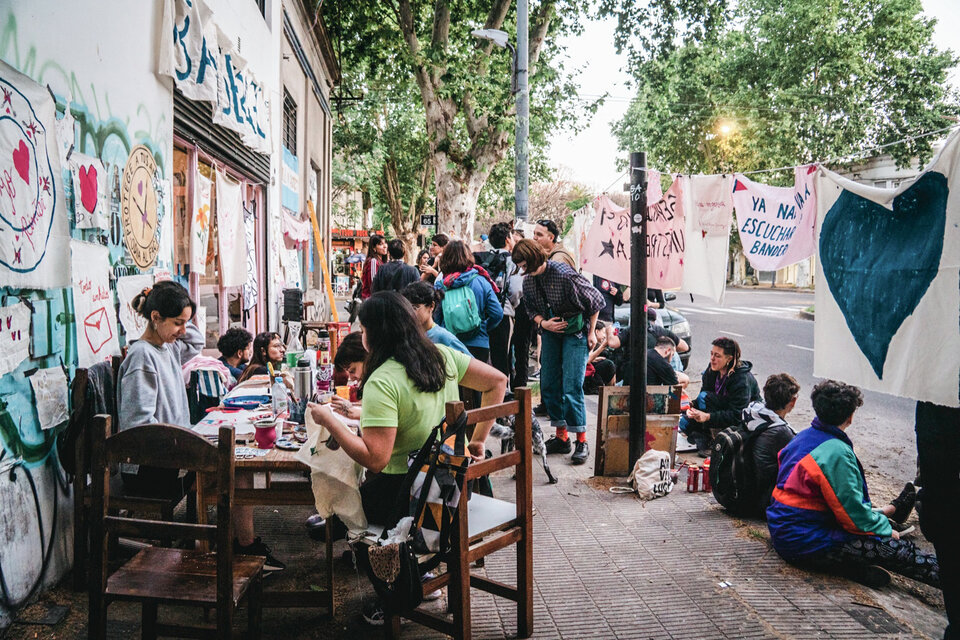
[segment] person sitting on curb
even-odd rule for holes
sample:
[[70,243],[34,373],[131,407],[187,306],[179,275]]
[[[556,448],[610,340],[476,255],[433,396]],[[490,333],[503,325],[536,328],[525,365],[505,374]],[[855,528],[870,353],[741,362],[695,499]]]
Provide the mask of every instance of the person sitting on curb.
[[657,385],[680,385],[685,388],[689,383],[689,376],[685,373],[676,371],[670,364],[676,352],[676,345],[672,339],[666,336],[662,336],[656,339],[655,347],[647,351],[647,371],[646,382],[648,386]]
[[767,517],[773,547],[782,558],[791,564],[842,575],[875,589],[889,584],[891,571],[939,588],[939,567],[936,557],[919,551],[912,542],[901,540],[889,521],[903,522],[915,504],[916,495],[911,484],[890,504],[877,511],[872,508],[863,468],[854,452],[852,443],[846,432],[851,426],[856,409],[863,405],[862,394],[857,387],[828,379],[814,387],[811,398],[816,416],[809,428],[802,431],[779,453],[780,466]]
[[766,510],[770,505],[772,492],[775,486],[778,472],[778,453],[795,437],[795,431],[784,419],[795,407],[800,386],[793,377],[785,373],[768,376],[763,389],[764,402],[751,402],[743,412],[742,421],[747,432],[757,434],[752,439],[747,452],[748,472],[752,477],[756,506],[755,515],[766,518]]
[[712,342],[708,369],[703,372],[701,392],[681,419],[679,427],[689,441],[697,446],[699,456],[705,458],[710,455],[711,429],[723,429],[727,427],[740,425],[743,410],[752,402],[761,400],[759,385],[751,372],[752,363],[741,359],[741,351],[737,342],[731,338],[719,337]]

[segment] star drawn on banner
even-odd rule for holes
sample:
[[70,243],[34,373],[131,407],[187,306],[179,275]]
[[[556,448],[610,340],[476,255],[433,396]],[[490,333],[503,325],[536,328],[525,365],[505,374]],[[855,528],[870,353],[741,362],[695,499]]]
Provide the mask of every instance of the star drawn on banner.
[[612,241],[601,241],[603,248],[601,252],[598,257],[602,257],[603,255],[608,254],[613,258],[614,257],[614,245]]

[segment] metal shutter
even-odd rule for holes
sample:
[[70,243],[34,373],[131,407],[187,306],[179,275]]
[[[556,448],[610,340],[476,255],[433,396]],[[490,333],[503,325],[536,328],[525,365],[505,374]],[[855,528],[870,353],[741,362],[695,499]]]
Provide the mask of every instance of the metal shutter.
[[238,133],[213,123],[213,105],[203,101],[195,101],[185,98],[179,90],[175,90],[174,99],[174,132],[186,140],[194,141],[204,151],[229,163],[249,177],[268,185],[270,173],[270,158],[245,146]]

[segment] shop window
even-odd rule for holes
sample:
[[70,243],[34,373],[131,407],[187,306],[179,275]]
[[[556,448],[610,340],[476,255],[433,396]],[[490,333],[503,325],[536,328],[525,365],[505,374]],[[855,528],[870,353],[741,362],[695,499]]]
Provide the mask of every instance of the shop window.
[[283,111],[283,144],[292,154],[296,155],[297,151],[297,104],[284,88]]

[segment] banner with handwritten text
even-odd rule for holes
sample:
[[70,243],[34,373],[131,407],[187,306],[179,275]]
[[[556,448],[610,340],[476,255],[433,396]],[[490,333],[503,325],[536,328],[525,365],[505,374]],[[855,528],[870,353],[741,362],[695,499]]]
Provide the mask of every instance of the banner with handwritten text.
[[647,207],[647,284],[648,288],[669,289],[678,289],[683,281],[685,242],[684,212],[681,189],[681,181],[675,180],[669,189],[663,193],[662,199]]
[[601,278],[619,283],[630,283],[630,229],[629,210],[618,206],[607,195],[601,195],[594,200],[595,217],[582,247],[581,264],[583,269]]
[[114,298],[109,286],[111,269],[108,248],[87,242],[72,240],[70,244],[73,278],[72,290],[77,338],[78,366],[86,368],[111,356],[120,354]]
[[153,286],[154,278],[153,274],[138,274],[119,278],[116,285],[119,304],[119,319],[126,335],[127,343],[135,339],[139,339],[147,327],[148,321],[133,309],[131,304],[134,297],[145,289]]
[[69,226],[64,199],[59,147],[56,131],[54,102],[48,90],[0,60],[0,286],[35,289],[63,288],[69,285]]
[[174,78],[177,87],[188,99],[203,100],[215,103],[217,99],[217,71],[220,55],[216,28],[211,10],[200,0],[166,0],[164,4],[162,36],[160,40],[159,73]]
[[216,176],[217,235],[220,266],[221,287],[238,287],[245,284],[247,276],[247,257],[248,251],[244,226],[241,184],[219,170]]
[[813,255],[815,248],[816,200],[814,181],[815,165],[795,167],[795,185],[791,187],[774,187],[750,181],[741,174],[736,174],[733,189],[733,199],[736,212],[737,226],[744,254],[754,269],[761,271],[772,271],[798,262]]

